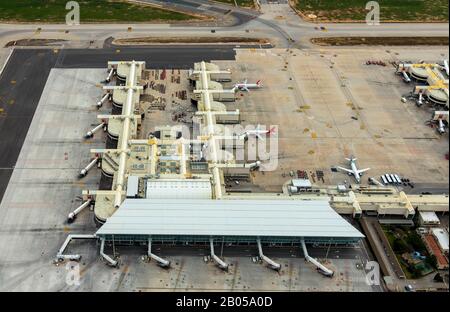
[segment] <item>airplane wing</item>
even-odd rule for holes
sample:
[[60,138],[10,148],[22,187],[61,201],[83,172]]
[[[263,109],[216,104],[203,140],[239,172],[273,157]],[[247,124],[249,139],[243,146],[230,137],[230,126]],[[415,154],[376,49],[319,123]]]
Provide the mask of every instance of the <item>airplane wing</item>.
[[247,139],[248,137],[248,133],[246,132],[243,133],[238,135],[238,138],[241,139]]
[[263,141],[265,141],[264,137],[263,136],[262,137],[260,133],[256,133],[257,138]]
[[370,168],[366,168],[364,169],[358,170],[359,175],[360,174],[369,170],[370,170]]
[[353,174],[353,171],[349,170],[349,169],[338,166],[337,168],[343,171]]

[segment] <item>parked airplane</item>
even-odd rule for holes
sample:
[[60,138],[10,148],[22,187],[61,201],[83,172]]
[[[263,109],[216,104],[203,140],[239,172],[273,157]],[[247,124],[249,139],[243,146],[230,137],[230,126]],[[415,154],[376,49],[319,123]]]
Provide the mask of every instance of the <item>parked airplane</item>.
[[251,135],[255,136],[259,139],[264,140],[264,139],[263,135],[268,136],[269,136],[275,133],[276,128],[274,127],[268,130],[263,129],[262,130],[260,125],[259,125],[253,130],[248,130],[244,132],[241,136],[243,136],[246,138]]
[[354,157],[350,158],[346,158],[350,163],[350,169],[345,168],[341,167],[338,166],[337,168],[348,173],[349,175],[353,175],[358,184],[359,182],[360,184],[362,173],[363,173],[369,170],[370,170],[370,168],[366,168],[364,169],[358,170],[356,166],[356,162],[357,158],[352,158]]
[[238,90],[250,92],[250,89],[258,89],[262,87],[261,82],[261,80],[259,80],[255,83],[247,83],[247,79],[246,78],[243,82],[235,84],[233,88],[234,90],[238,89]]

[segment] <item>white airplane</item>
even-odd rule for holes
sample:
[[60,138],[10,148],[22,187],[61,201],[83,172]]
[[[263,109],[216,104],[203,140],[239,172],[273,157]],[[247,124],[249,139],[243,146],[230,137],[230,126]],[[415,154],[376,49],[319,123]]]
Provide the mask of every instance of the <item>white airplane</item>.
[[353,175],[358,184],[359,182],[360,184],[362,173],[363,173],[369,170],[370,170],[370,168],[366,168],[364,169],[358,170],[356,166],[356,162],[357,158],[352,158],[354,157],[350,158],[346,158],[350,163],[350,169],[345,168],[338,166],[337,168],[348,173],[349,175]]
[[263,129],[262,130],[260,125],[259,125],[253,130],[248,130],[246,131],[242,134],[239,136],[246,138],[251,135],[255,136],[259,139],[264,140],[264,139],[263,135],[268,136],[269,136],[275,133],[276,128],[274,127],[268,130]]
[[247,79],[246,78],[243,82],[235,84],[233,88],[233,90],[239,89],[238,90],[250,92],[250,89],[258,89],[262,87],[261,82],[261,80],[259,80],[255,83],[247,83]]

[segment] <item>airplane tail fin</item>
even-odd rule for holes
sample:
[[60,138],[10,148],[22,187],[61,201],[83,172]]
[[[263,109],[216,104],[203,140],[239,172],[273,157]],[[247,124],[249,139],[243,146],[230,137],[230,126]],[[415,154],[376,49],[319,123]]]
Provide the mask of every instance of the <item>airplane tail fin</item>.
[[276,127],[275,126],[271,128],[268,133],[269,136],[276,133]]
[[259,88],[261,85],[261,80],[258,80],[256,83],[256,84]]

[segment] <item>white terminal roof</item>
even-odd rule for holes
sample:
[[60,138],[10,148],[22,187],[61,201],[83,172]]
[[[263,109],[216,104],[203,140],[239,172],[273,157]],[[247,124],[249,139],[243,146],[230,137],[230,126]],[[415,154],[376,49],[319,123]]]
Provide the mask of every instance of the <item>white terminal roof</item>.
[[97,235],[207,235],[222,236],[268,236],[348,238],[360,238],[365,237],[330,207],[328,201],[276,200],[241,200],[157,199],[126,199],[118,210],[106,222],[97,232]]
[[431,211],[419,211],[419,213],[421,217],[424,222],[435,223],[440,223],[440,219],[438,217],[435,212]]
[[440,247],[444,252],[448,252],[449,250],[449,235],[444,229],[440,228],[433,228],[432,231],[433,236],[435,237],[437,242]]
[[138,194],[139,190],[139,177],[137,176],[129,176],[127,180],[127,185],[126,196],[129,197],[134,197]]
[[166,180],[161,179],[157,180],[147,180],[146,198],[149,199],[188,199],[212,199],[212,193],[211,184],[210,180],[203,179],[191,180],[184,179],[174,180],[176,179]]
[[308,188],[312,187],[312,185],[309,179],[293,179],[292,182],[293,186],[298,187],[304,187]]

